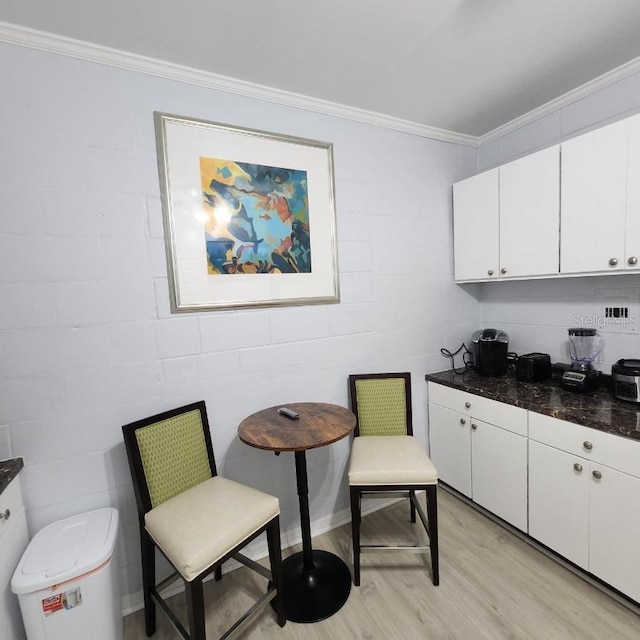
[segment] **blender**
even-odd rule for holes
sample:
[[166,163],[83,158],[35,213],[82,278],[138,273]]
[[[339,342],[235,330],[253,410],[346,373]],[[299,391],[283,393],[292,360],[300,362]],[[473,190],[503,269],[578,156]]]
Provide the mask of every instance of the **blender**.
[[571,366],[561,377],[561,387],[572,391],[585,393],[596,390],[600,382],[600,372],[595,369],[593,362],[600,353],[604,345],[604,341],[595,328],[569,328],[569,351],[571,359]]

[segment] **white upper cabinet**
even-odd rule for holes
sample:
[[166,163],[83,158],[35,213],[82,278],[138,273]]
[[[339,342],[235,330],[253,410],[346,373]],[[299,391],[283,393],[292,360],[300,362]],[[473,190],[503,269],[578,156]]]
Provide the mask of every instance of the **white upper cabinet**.
[[640,269],[640,116],[633,116],[629,121],[628,155],[627,172],[627,193],[625,249],[625,269]]
[[506,164],[453,185],[454,205],[455,279],[460,282],[640,272],[640,130],[640,114],[579,136],[561,144]]
[[560,196],[559,173],[559,145],[523,158],[457,183],[453,187],[454,205],[455,278],[459,281],[499,279],[557,274],[559,265],[559,212]]
[[627,172],[627,157],[629,125],[628,119],[580,136],[562,144],[561,227],[561,273],[579,273],[624,270]]
[[499,271],[499,214],[498,169],[494,169],[464,180],[453,185],[454,217],[454,246],[455,280],[479,280],[497,278]]
[[559,268],[560,177],[559,168],[560,155],[559,145],[501,166],[499,170],[500,184],[500,273],[502,277],[515,277],[558,274]]

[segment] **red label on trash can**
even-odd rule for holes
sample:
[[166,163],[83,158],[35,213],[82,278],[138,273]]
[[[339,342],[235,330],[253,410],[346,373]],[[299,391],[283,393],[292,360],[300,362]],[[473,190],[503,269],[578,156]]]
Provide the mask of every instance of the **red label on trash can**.
[[82,596],[80,587],[72,590],[54,595],[46,598],[42,600],[42,609],[45,616],[51,615],[59,611],[73,609],[82,604]]
[[62,594],[56,594],[56,595],[48,597],[42,600],[42,606],[43,612],[45,616],[51,615],[56,612],[64,609],[62,602]]

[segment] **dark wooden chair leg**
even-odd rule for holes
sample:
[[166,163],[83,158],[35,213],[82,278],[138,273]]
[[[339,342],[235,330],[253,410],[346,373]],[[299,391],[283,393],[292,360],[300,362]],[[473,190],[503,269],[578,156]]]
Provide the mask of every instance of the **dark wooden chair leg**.
[[438,538],[437,498],[437,486],[433,485],[426,488],[427,506],[427,515],[429,527],[430,548],[432,568],[432,581],[435,586],[439,586],[439,561]]
[[351,487],[350,490],[351,512],[352,528],[353,562],[353,576],[354,586],[360,586],[360,536],[361,514],[361,491],[356,487]]
[[276,517],[271,523],[267,529],[267,537],[271,572],[273,584],[277,591],[274,604],[278,625],[282,628],[286,622],[284,606],[283,579],[280,528],[279,517]]
[[222,565],[221,565],[215,569],[214,572],[214,577],[216,581],[220,581],[222,578]]
[[140,528],[142,569],[143,589],[145,624],[145,632],[148,637],[152,636],[156,630],[156,605],[151,595],[151,591],[155,588],[156,573],[155,568],[155,546],[151,539],[144,529]]
[[192,582],[186,582],[185,587],[186,601],[188,617],[190,640],[206,640],[204,599],[202,579],[197,579]]
[[416,510],[414,502],[415,498],[416,500],[416,495],[414,490],[412,490],[411,489],[409,498],[410,510],[410,518],[412,523],[416,523]]

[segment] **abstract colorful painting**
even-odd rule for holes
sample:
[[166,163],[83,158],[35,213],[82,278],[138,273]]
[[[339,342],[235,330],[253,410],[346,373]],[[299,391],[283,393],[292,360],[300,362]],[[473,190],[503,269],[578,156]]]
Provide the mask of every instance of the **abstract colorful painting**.
[[336,304],[340,302],[333,172],[333,145],[326,142],[163,113],[154,112],[167,267],[170,313],[315,304]]
[[245,163],[224,159],[200,157],[200,170],[208,275],[247,274],[312,273],[307,171]]

